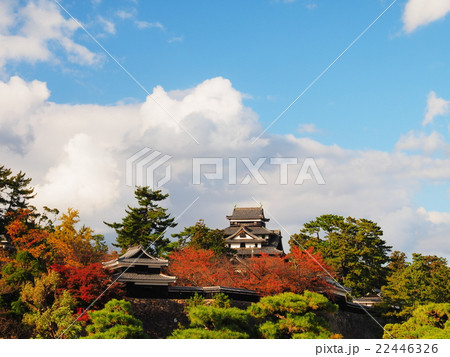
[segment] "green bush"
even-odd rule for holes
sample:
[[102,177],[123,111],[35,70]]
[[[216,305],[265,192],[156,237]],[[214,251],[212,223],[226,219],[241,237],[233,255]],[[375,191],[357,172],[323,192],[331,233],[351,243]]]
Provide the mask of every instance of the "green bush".
[[420,306],[413,311],[411,317],[405,322],[401,324],[388,324],[384,327],[387,332],[385,332],[383,338],[391,338],[391,334],[394,338],[411,339],[450,339],[450,303],[432,303],[426,305]]
[[112,299],[107,303],[103,309],[88,313],[92,321],[92,325],[87,326],[88,336],[85,338],[96,339],[126,339],[143,338],[147,337],[144,332],[142,322],[133,316],[132,311],[132,306],[130,302],[123,300]]

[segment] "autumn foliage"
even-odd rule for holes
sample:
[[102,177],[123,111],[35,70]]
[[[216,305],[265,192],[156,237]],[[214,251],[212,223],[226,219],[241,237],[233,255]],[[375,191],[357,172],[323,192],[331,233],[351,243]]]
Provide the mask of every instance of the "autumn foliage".
[[229,260],[225,257],[217,257],[212,250],[198,249],[187,247],[181,250],[173,252],[170,256],[169,274],[177,277],[177,285],[184,286],[213,286],[217,285],[226,286],[234,286],[236,279],[233,267]]
[[7,233],[11,239],[12,243],[17,250],[30,253],[36,259],[40,258],[45,261],[49,261],[51,257],[50,247],[47,242],[48,236],[51,234],[46,230],[39,227],[34,227],[31,222],[32,218],[32,212],[27,209],[22,209],[15,212],[14,219],[7,227]]
[[54,256],[54,262],[58,264],[64,264],[75,267],[79,267],[101,261],[105,252],[101,250],[99,250],[92,244],[96,237],[91,229],[84,226],[77,230],[75,227],[79,222],[79,211],[70,209],[60,218],[61,224],[55,227],[55,231],[51,233],[48,239],[49,244],[51,245]]
[[226,256],[216,257],[212,250],[198,250],[188,247],[170,254],[169,274],[177,276],[177,285],[194,286],[206,286],[217,285],[255,290],[264,295],[270,295],[285,292],[301,293],[305,290],[318,291],[326,291],[330,285],[326,282],[324,269],[331,270],[323,261],[320,255],[313,252],[311,247],[306,253],[297,247],[293,248],[291,253],[284,257],[264,254],[260,256],[238,261],[232,264]]
[[[51,266],[51,269],[59,274],[60,278],[60,282],[58,288],[60,291],[68,290],[80,305],[85,307],[104,292],[112,281],[110,272],[104,269],[100,263],[92,263],[88,265],[79,267],[73,267],[65,265],[61,265],[55,264]],[[121,284],[115,283],[103,294],[99,302],[99,305],[106,302],[112,298],[121,298],[124,294]]]

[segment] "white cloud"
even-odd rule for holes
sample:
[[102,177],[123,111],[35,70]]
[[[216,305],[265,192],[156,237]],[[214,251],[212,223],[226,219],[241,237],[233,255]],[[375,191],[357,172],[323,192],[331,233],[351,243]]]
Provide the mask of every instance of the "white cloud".
[[[105,230],[102,220],[111,221],[120,219],[127,204],[133,204],[133,189],[125,185],[125,160],[146,146],[172,156],[172,180],[164,187],[170,194],[169,210],[176,216],[198,196],[199,200],[180,222],[180,226],[190,225],[203,217],[209,226],[225,227],[227,222],[224,216],[231,213],[233,205],[254,204],[253,197],[265,207],[291,233],[297,232],[304,223],[321,214],[330,213],[373,219],[381,225],[389,244],[408,253],[419,251],[450,256],[450,249],[447,243],[445,218],[449,212],[423,214],[414,204],[414,196],[423,184],[431,184],[450,180],[450,160],[430,157],[423,151],[413,155],[398,151],[392,152],[347,150],[335,145],[325,145],[309,138],[299,138],[293,135],[267,135],[252,145],[252,140],[263,130],[256,114],[243,104],[244,94],[236,90],[229,80],[220,77],[207,80],[189,89],[168,92],[157,86],[145,102],[131,105],[118,104],[114,106],[54,104],[48,101],[49,92],[45,84],[37,81],[28,83],[19,78],[0,84],[0,94],[7,106],[0,106],[0,136],[10,138],[14,137],[6,123],[22,123],[16,130],[17,135],[29,135],[31,139],[20,150],[13,150],[1,139],[0,162],[15,171],[24,170],[37,187],[37,205],[44,204],[62,209],[68,206],[80,209],[84,222],[98,230]],[[248,172],[239,159],[247,157],[255,163],[257,158],[292,157],[302,160],[308,157],[313,157],[327,184],[320,185],[308,180],[302,185],[293,185],[299,170],[299,165],[289,166],[288,185],[280,185],[280,166],[270,165],[268,158],[261,171],[268,185],[257,185],[253,179],[248,185],[229,185],[226,179],[228,175],[228,158],[238,158],[238,184]],[[192,157],[222,157],[225,163],[224,180],[203,181],[202,185],[192,185]],[[192,140],[154,100],[163,105],[182,126],[198,139],[200,146]],[[414,141],[428,141],[428,137],[410,134],[411,147],[427,147]],[[273,219],[268,226],[276,229],[278,225]],[[286,244],[289,237],[284,233]]]
[[184,36],[174,36],[176,37],[172,37],[167,40],[168,43],[182,42],[184,40]]
[[42,204],[63,209],[72,208],[72,204],[77,204],[77,208],[87,215],[109,207],[119,196],[118,190],[119,186],[116,163],[109,152],[100,146],[88,134],[77,134],[64,146],[64,154],[60,163],[49,169],[43,185],[35,187],[39,193],[38,202]]
[[422,123],[424,126],[433,122],[434,118],[439,115],[447,115],[450,111],[450,102],[442,98],[437,97],[436,93],[432,90],[428,95],[427,101],[427,105],[425,117]]
[[413,151],[419,151],[423,152],[427,154],[431,154],[438,151],[446,151],[449,145],[445,141],[443,135],[435,131],[428,135],[422,132],[418,133],[411,131],[406,134],[401,136],[399,140],[396,145],[396,150]]
[[134,10],[130,11],[120,10],[116,12],[116,14],[119,18],[124,19],[129,19],[134,17],[136,13],[136,11]]
[[409,0],[405,7],[404,14],[403,13],[404,30],[409,33],[410,33],[417,29],[418,27],[423,26],[440,19],[444,18],[450,11],[450,0]]
[[319,131],[313,122],[309,124],[300,124],[297,130],[298,130],[299,133],[315,133],[319,132]]
[[116,30],[115,25],[114,23],[108,20],[107,20],[101,16],[99,16],[98,19],[99,23],[103,26],[104,33],[105,32],[109,34],[116,34]]
[[64,50],[70,61],[76,63],[84,65],[92,65],[100,63],[101,57],[83,46],[75,42],[72,37],[79,27],[73,19],[66,19],[61,15],[59,7],[51,0],[30,0],[24,7],[15,2],[6,1],[0,5],[0,44],[0,68],[9,60],[30,62],[55,60],[55,53],[51,48],[59,47]]
[[13,77],[6,83],[0,81],[0,142],[11,150],[23,153],[27,145],[32,138],[33,134],[32,127],[33,123],[29,121],[31,116],[41,109],[42,103],[49,98],[50,93],[44,83],[37,81],[29,83],[18,77]]
[[160,22],[151,22],[136,20],[135,22],[136,26],[140,29],[154,28],[158,28],[162,30],[166,29],[165,28]]
[[417,212],[425,216],[427,220],[435,224],[443,224],[450,225],[450,213],[447,212],[429,211],[422,207],[417,208]]

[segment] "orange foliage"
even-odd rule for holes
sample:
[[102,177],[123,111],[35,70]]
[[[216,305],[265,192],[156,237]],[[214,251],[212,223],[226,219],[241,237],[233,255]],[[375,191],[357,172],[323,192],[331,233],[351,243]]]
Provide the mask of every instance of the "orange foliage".
[[42,259],[48,262],[51,258],[50,246],[46,243],[49,235],[49,231],[39,228],[30,228],[30,224],[29,220],[31,216],[31,210],[26,209],[15,211],[16,218],[7,226],[7,233],[11,239],[11,242],[17,250],[30,253],[33,257]]
[[294,292],[303,292],[304,290],[317,291],[328,291],[331,287],[329,283],[327,283],[325,279],[329,277],[328,272],[334,277],[335,275],[334,269],[325,263],[320,253],[314,253],[314,249],[313,247],[303,250],[297,246],[293,246],[287,257],[291,265],[294,269],[296,273],[292,286]]
[[291,291],[290,287],[292,280],[291,278],[294,272],[294,271],[290,265],[286,263],[284,257],[276,256],[270,256],[267,254],[262,254],[261,256],[249,258],[246,262],[246,266],[243,270],[243,276],[240,283],[241,287],[257,291],[264,295],[273,295],[288,291]]
[[177,285],[194,286],[207,286],[216,285],[249,289],[257,291],[263,295],[272,295],[287,292],[302,293],[306,290],[322,292],[326,292],[331,286],[325,280],[326,274],[323,269],[333,272],[324,262],[320,254],[314,253],[311,247],[306,253],[297,247],[293,247],[291,253],[284,257],[263,255],[246,259],[241,263],[233,265],[226,256],[216,257],[212,250],[198,250],[188,247],[170,254],[169,274],[177,276]]
[[213,286],[217,285],[226,286],[233,286],[235,276],[234,269],[229,260],[224,257],[216,257],[213,251],[201,249],[197,250],[191,247],[187,247],[181,250],[173,252],[169,257],[170,261],[168,272],[169,274],[177,277],[177,285],[186,286]]
[[329,290],[330,286],[325,280],[326,274],[323,269],[324,268],[331,272],[331,268],[324,263],[321,255],[313,252],[313,248],[308,249],[306,253],[298,247],[293,247],[292,250],[286,257],[263,255],[259,257],[253,257],[247,260],[247,269],[243,271],[245,277],[242,281],[242,287],[257,291],[263,295],[271,295],[286,292],[302,293],[306,290],[320,292]]

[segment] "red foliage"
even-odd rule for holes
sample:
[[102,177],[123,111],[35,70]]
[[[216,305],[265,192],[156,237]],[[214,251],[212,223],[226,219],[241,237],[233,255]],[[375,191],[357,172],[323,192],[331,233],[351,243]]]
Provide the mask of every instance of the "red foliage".
[[212,286],[216,285],[227,286],[233,286],[235,274],[233,266],[226,257],[216,257],[213,251],[188,247],[181,250],[173,252],[169,257],[170,261],[168,272],[169,274],[177,277],[177,285],[186,286]]
[[87,322],[90,320],[90,317],[88,313],[87,312],[83,314],[83,312],[86,310],[83,308],[77,308],[76,314],[72,315],[78,320],[76,321]]
[[301,293],[305,290],[326,292],[331,286],[325,280],[327,275],[322,268],[332,273],[331,268],[325,264],[320,254],[314,253],[312,248],[304,252],[299,247],[293,247],[290,253],[286,257],[263,255],[250,258],[243,263],[233,265],[227,257],[215,257],[213,250],[198,250],[188,247],[172,253],[170,257],[169,274],[177,276],[177,285],[192,286],[207,286],[216,285],[243,288],[255,290],[264,295],[270,295],[287,292]]
[[240,280],[240,287],[257,291],[264,295],[273,295],[288,291],[291,291],[292,278],[295,271],[293,270],[291,265],[286,262],[284,257],[276,256],[270,256],[267,254],[262,254],[261,256],[249,258],[246,262],[246,266],[242,270],[242,276]]
[[[109,271],[105,270],[100,263],[92,263],[88,265],[79,267],[74,267],[66,265],[53,264],[50,268],[60,274],[61,279],[58,288],[62,290],[68,290],[82,306],[86,306],[103,293],[112,281]],[[99,300],[100,303],[104,303],[113,298],[122,298],[124,295],[121,284],[116,283],[106,291]]]
[[331,285],[325,281],[329,276],[329,272],[332,276],[336,276],[334,270],[328,265],[324,261],[320,253],[313,253],[313,246],[303,251],[300,247],[296,246],[291,248],[290,252],[287,256],[289,263],[293,268],[295,272],[294,279],[292,282],[291,288],[293,292],[302,292],[306,289],[312,291],[323,291],[327,292],[331,287]]
[[241,286],[248,289],[255,290],[264,295],[271,295],[286,292],[302,293],[306,290],[321,292],[325,292],[331,287],[325,280],[327,275],[323,268],[332,273],[332,269],[324,263],[321,255],[313,252],[313,248],[304,251],[297,247],[293,247],[291,251],[286,257],[274,256],[263,254],[259,257],[253,257],[247,260],[246,267],[243,271],[244,278],[241,281]]

